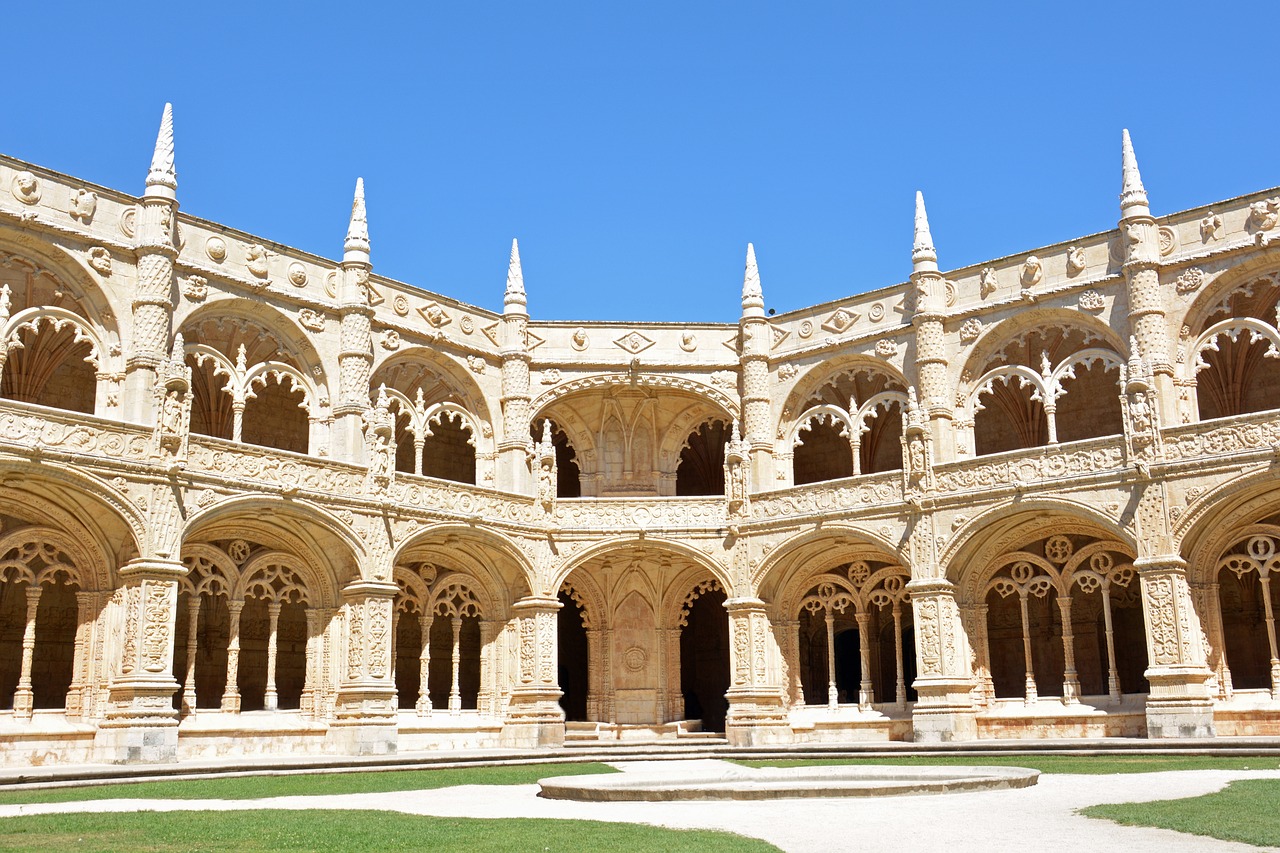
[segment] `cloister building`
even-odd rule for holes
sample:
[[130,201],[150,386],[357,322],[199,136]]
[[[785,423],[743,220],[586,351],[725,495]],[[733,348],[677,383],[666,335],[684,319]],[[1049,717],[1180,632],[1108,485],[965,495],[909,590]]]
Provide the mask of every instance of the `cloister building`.
[[1275,571],[1280,570],[1280,190],[1153,217],[1126,133],[1118,228],[962,269],[940,269],[922,199],[917,195],[909,282],[774,316],[767,313],[753,249],[748,245],[738,324],[563,322],[533,319],[514,242],[501,314],[378,276],[372,268],[363,186],[358,182],[340,262],[312,255],[178,212],[172,115],[168,107],[140,198],[0,156],[0,754],[7,763],[162,761],[223,755],[553,745],[568,741],[724,736],[733,744],[876,740],[1280,734]]

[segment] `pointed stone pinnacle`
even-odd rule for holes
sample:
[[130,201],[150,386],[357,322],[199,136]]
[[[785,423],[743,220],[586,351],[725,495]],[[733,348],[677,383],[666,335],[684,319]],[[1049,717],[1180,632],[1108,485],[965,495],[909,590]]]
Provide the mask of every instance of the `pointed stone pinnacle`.
[[369,264],[370,247],[363,179],[357,178],[349,226],[344,244],[344,262],[354,261]]
[[1143,184],[1128,129],[1123,129],[1122,134],[1122,190],[1120,196],[1120,203],[1122,218],[1133,216],[1150,216],[1148,197]]
[[922,192],[917,191],[915,200],[914,237],[912,255],[913,268],[915,272],[928,271],[937,271],[937,257],[931,234]]
[[504,311],[524,312],[527,301],[517,240],[513,238],[504,297]]
[[181,364],[185,362],[185,344],[183,334],[180,332],[175,334],[170,357],[170,361],[176,364]]
[[764,303],[761,282],[753,244],[748,242],[741,301],[743,316],[764,317]]
[[166,103],[164,109],[143,197],[176,199],[177,179],[175,164],[175,150],[173,126],[172,107],[171,103]]

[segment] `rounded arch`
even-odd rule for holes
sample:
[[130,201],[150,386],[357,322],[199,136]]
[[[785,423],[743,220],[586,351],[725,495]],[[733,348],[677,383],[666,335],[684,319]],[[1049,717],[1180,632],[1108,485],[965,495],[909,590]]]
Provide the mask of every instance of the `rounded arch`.
[[1262,279],[1269,279],[1272,286],[1280,282],[1280,263],[1273,254],[1263,254],[1238,263],[1219,273],[1204,285],[1194,299],[1186,307],[1181,316],[1179,326],[1188,330],[1190,334],[1197,335],[1206,325],[1211,317],[1220,312],[1224,302],[1233,291]]
[[782,591],[800,574],[815,563],[824,567],[832,567],[873,554],[883,555],[873,559],[902,566],[910,570],[910,564],[903,546],[873,532],[848,524],[824,524],[821,528],[797,534],[779,543],[752,573],[752,587],[760,599],[776,603]]
[[970,347],[967,357],[954,363],[955,379],[959,382],[961,377],[968,376],[975,377],[985,372],[981,369],[1003,349],[1020,336],[1031,333],[1039,328],[1056,327],[1076,328],[1089,336],[1100,340],[1116,353],[1127,352],[1127,344],[1119,334],[1100,319],[1069,308],[1042,307],[1021,310],[983,330]]
[[77,552],[86,559],[84,571],[94,569],[93,582],[84,584],[86,589],[108,590],[117,585],[116,571],[122,564],[140,553],[147,534],[146,520],[141,512],[115,488],[92,475],[64,468],[54,468],[33,463],[0,460],[0,512],[38,524],[56,527],[75,537]]
[[1137,554],[1137,543],[1131,532],[1086,503],[1066,498],[1007,499],[963,523],[946,544],[939,557],[946,579],[954,583],[965,600],[973,600],[989,565],[1006,552],[1036,538],[1056,533],[1084,533],[1118,543],[1131,553]]
[[[536,568],[514,541],[501,532],[481,529],[467,525],[448,522],[420,528],[400,542],[392,551],[392,565],[425,562],[472,577],[485,588],[485,594],[491,597],[491,612],[486,613],[486,618],[497,618],[510,603],[538,589]],[[412,559],[415,555],[425,557],[420,560]]]
[[126,299],[120,298],[118,303],[113,301],[113,296],[123,297],[123,292],[117,294],[102,287],[98,276],[89,265],[87,256],[34,237],[12,242],[6,234],[6,239],[0,242],[0,261],[25,263],[34,273],[48,273],[70,287],[72,298],[85,309],[84,319],[90,323],[103,341],[109,345],[117,344],[122,340],[118,318],[129,315],[131,307]]
[[560,567],[553,577],[553,583],[548,586],[553,594],[575,570],[596,559],[606,557],[615,552],[620,554],[639,550],[677,556],[711,573],[732,598],[734,588],[727,568],[711,558],[703,552],[682,542],[660,538],[627,536],[593,544],[576,553]]
[[[784,436],[793,436],[798,430],[797,423],[808,408],[804,404],[818,393],[823,386],[840,375],[866,370],[882,374],[891,382],[904,389],[910,386],[906,376],[893,365],[865,354],[847,354],[815,363],[798,378],[783,403],[781,419],[778,425],[778,433]],[[858,401],[860,405],[867,401]]]
[[679,390],[702,398],[720,408],[729,419],[739,418],[738,403],[728,394],[714,387],[689,379],[667,375],[616,373],[588,376],[558,385],[540,395],[531,402],[530,410],[535,413],[535,420],[544,416],[542,410],[552,403],[579,391],[596,390],[615,385],[649,388]]
[[404,394],[406,403],[415,389],[422,387],[422,381],[429,373],[439,384],[442,393],[435,397],[424,397],[424,406],[430,407],[454,397],[454,401],[478,427],[474,434],[478,439],[482,432],[482,424],[492,424],[494,419],[485,394],[472,375],[462,364],[440,351],[423,346],[409,346],[384,355],[379,360],[377,352],[371,373],[371,391],[385,383],[389,392],[394,388]]
[[213,328],[226,331],[229,336],[232,330],[246,334],[249,326],[258,326],[260,336],[264,335],[274,342],[281,353],[295,362],[292,366],[304,375],[315,377],[313,384],[316,388],[328,387],[327,368],[310,338],[294,319],[269,303],[231,295],[211,295],[208,301],[185,314],[175,313],[173,329],[182,333],[187,343],[203,343],[213,347],[229,360],[235,359],[235,353],[223,351],[205,339]]
[[658,625],[667,628],[684,627],[688,609],[692,602],[704,592],[719,589],[731,598],[731,588],[714,572],[710,572],[712,578],[708,579],[708,567],[698,564],[690,564],[681,569],[668,583],[658,610]]
[[1244,527],[1276,512],[1280,507],[1280,489],[1277,485],[1275,466],[1268,465],[1227,481],[1193,500],[1174,525],[1172,533],[1175,547],[1187,560],[1190,579],[1195,583],[1210,583],[1217,572],[1217,560]]
[[567,593],[582,608],[584,629],[603,629],[608,627],[610,622],[606,599],[602,589],[596,580],[587,571],[575,571],[566,576],[559,585],[558,591]]
[[363,543],[350,527],[328,511],[307,502],[266,495],[248,495],[228,498],[199,511],[188,519],[181,536],[184,550],[191,543],[227,539],[251,539],[273,552],[283,552],[309,565],[308,574],[316,583],[316,598],[310,601],[311,606],[336,606],[346,583],[374,574],[367,564],[368,555]]
[[238,599],[245,599],[250,595],[274,602],[299,602],[314,606],[312,590],[319,591],[325,589],[325,579],[319,577],[307,562],[288,552],[280,550],[268,550],[250,557],[243,566],[233,596]]

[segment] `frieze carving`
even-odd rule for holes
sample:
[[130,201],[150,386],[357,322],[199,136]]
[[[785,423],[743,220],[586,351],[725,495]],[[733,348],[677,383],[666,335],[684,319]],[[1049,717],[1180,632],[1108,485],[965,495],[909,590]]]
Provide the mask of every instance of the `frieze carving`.
[[1089,442],[1085,449],[1051,452],[1039,448],[1025,451],[1018,457],[985,462],[980,459],[942,465],[935,469],[937,491],[945,493],[969,491],[973,489],[1034,482],[1086,473],[1114,470],[1124,466],[1124,451],[1118,438]]

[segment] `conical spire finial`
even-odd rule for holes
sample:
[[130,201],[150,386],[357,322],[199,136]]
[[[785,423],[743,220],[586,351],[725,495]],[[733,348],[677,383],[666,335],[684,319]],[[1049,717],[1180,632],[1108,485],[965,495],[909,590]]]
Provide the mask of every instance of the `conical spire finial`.
[[176,199],[177,180],[175,165],[175,149],[173,128],[172,105],[166,102],[164,109],[149,172],[147,176],[144,197],[163,198],[172,200]]
[[914,236],[912,255],[913,268],[914,272],[931,271],[937,272],[937,256],[930,230],[922,192],[917,191],[915,199]]
[[764,317],[764,303],[761,282],[753,244],[748,242],[741,301],[743,317]]
[[1129,132],[1126,128],[1122,132],[1122,190],[1120,196],[1120,203],[1122,218],[1133,216],[1150,216],[1148,197],[1142,182]]
[[357,178],[352,206],[349,226],[344,244],[344,262],[354,261],[368,264],[370,260],[370,247],[363,179]]
[[527,301],[517,239],[513,239],[510,256],[504,300],[504,312],[525,312]]

